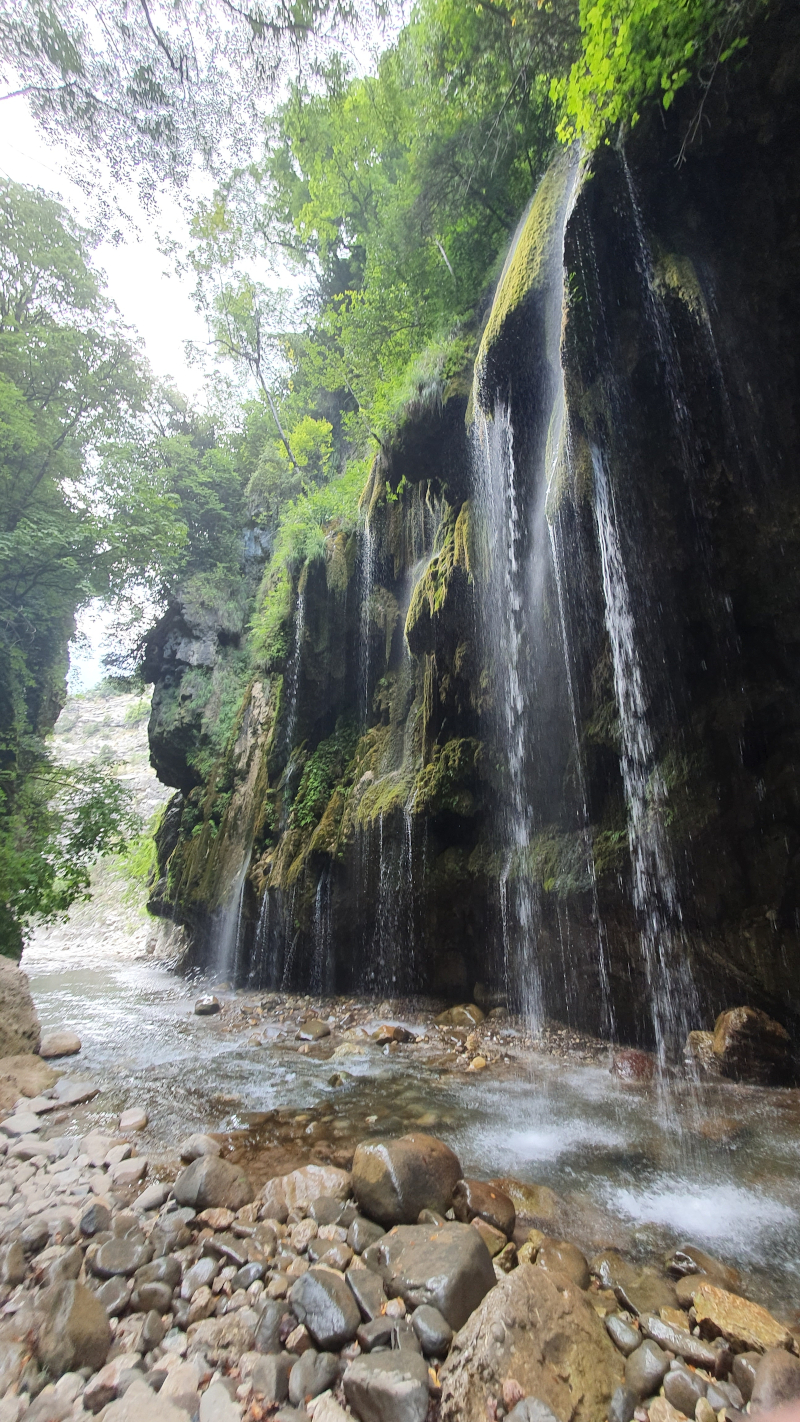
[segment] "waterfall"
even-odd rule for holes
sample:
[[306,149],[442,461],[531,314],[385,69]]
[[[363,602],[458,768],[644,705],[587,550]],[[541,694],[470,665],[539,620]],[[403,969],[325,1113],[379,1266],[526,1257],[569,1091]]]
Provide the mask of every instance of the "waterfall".
[[311,991],[316,995],[331,994],[334,986],[334,966],[332,924],[331,870],[328,866],[322,873],[318,882],[315,897],[313,937],[314,941],[314,954],[311,977]]
[[371,604],[375,580],[376,566],[376,542],[368,513],[365,518],[361,542],[360,581],[360,627],[361,641],[359,663],[359,714],[361,725],[365,726],[369,724],[370,698],[372,613]]
[[238,970],[243,906],[247,871],[249,866],[251,845],[248,843],[244,851],[241,865],[233,881],[228,901],[219,914],[215,938],[212,968],[215,976],[221,981],[235,982]]
[[649,717],[649,702],[639,651],[629,585],[621,548],[616,507],[601,452],[594,445],[591,452],[594,475],[595,511],[601,562],[606,624],[611,648],[614,686],[621,727],[621,765],[628,816],[628,835],[632,868],[633,901],[637,912],[651,1017],[658,1055],[661,1062],[684,1041],[697,1009],[681,916],[672,856],[666,828],[667,791],[657,761]]
[[299,686],[302,660],[303,640],[305,628],[305,593],[298,590],[294,621],[295,633],[293,651],[287,674],[287,699],[288,711],[284,736],[286,755],[290,755],[294,744],[299,708]]

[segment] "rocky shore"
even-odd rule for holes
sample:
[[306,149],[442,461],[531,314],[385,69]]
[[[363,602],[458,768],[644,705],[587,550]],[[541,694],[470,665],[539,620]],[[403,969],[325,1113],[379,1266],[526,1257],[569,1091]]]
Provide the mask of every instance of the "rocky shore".
[[736,1270],[688,1244],[649,1264],[606,1247],[590,1258],[572,1242],[546,1233],[547,1190],[465,1179],[456,1155],[434,1135],[421,1131],[358,1143],[350,1167],[312,1163],[257,1184],[237,1160],[234,1140],[198,1132],[181,1142],[173,1170],[151,1161],[136,1147],[148,1113],[131,1106],[111,1128],[64,1134],[52,1121],[94,1095],[96,1088],[29,1055],[15,1059],[20,1097],[0,1128],[0,1422],[57,1422],[90,1414],[114,1422],[261,1422],[265,1418],[321,1422],[487,1422],[680,1422],[727,1422],[800,1394],[799,1333],[742,1295]]

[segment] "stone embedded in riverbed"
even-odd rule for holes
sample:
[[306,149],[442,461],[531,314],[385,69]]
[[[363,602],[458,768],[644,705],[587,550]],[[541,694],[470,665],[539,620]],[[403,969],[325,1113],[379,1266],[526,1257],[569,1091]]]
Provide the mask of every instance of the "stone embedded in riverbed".
[[329,1269],[311,1268],[292,1285],[289,1296],[292,1310],[300,1322],[304,1323],[315,1342],[324,1350],[338,1349],[354,1339],[361,1320],[360,1312],[354,1296],[344,1278]]
[[615,1250],[605,1250],[593,1258],[590,1265],[591,1271],[604,1287],[613,1290],[620,1303],[635,1314],[646,1313],[658,1314],[663,1307],[674,1308],[677,1301],[674,1287],[656,1271],[648,1266],[632,1265]]
[[147,1111],[139,1107],[131,1107],[122,1112],[119,1122],[119,1130],[122,1132],[137,1131],[145,1129],[149,1119]]
[[360,1209],[370,1218],[384,1225],[415,1224],[422,1210],[429,1209],[443,1213],[450,1207],[456,1185],[462,1174],[457,1156],[440,1140],[424,1133],[411,1133],[397,1139],[361,1142],[355,1151],[352,1170],[352,1190]]
[[220,1156],[222,1148],[220,1143],[208,1134],[197,1132],[184,1139],[179,1146],[179,1154],[182,1161],[189,1163],[205,1155]]
[[481,1009],[473,1003],[467,1003],[454,1006],[438,1015],[435,1020],[437,1025],[443,1026],[472,1027],[483,1022],[485,1015]]
[[572,1422],[594,1422],[605,1416],[612,1393],[622,1380],[622,1361],[586,1295],[569,1282],[524,1263],[499,1282],[488,1294],[454,1339],[452,1349],[439,1374],[442,1387],[441,1422],[486,1422],[488,1401],[502,1399],[504,1381],[512,1376],[525,1394],[542,1400],[559,1419],[569,1417]]
[[707,1338],[723,1337],[732,1344],[737,1351],[752,1349],[763,1351],[773,1348],[792,1348],[792,1338],[787,1329],[781,1324],[763,1307],[703,1280],[702,1275],[693,1296],[694,1308],[701,1335]]
[[194,1015],[205,1016],[217,1015],[221,1010],[221,1003],[214,995],[205,995],[197,999],[194,1006]]
[[60,1057],[74,1055],[80,1052],[82,1045],[81,1040],[76,1033],[68,1030],[62,1030],[46,1034],[42,1037],[39,1048],[39,1055],[45,1060]]
[[319,1041],[331,1035],[329,1024],[318,1019],[310,1019],[301,1026],[296,1034],[296,1040],[311,1042]]
[[173,1189],[174,1196],[180,1205],[190,1206],[198,1211],[211,1207],[225,1207],[235,1211],[252,1202],[255,1194],[252,1184],[242,1168],[210,1155],[205,1155],[198,1158],[178,1174]]
[[307,1210],[320,1197],[329,1197],[344,1202],[351,1192],[352,1178],[349,1172],[333,1166],[308,1165],[282,1176],[275,1177],[265,1184],[259,1196],[262,1217],[275,1219],[284,1222],[290,1210],[298,1209]]
[[452,1206],[456,1219],[468,1224],[477,1216],[510,1238],[514,1231],[516,1220],[516,1211],[513,1201],[502,1191],[486,1182],[469,1179],[462,1179],[457,1182],[453,1192]]
[[442,1226],[413,1225],[396,1227],[367,1250],[363,1257],[368,1266],[381,1276],[388,1296],[402,1298],[409,1309],[428,1303],[438,1309],[454,1330],[460,1328],[497,1280],[490,1254],[478,1231],[471,1226],[449,1222]]

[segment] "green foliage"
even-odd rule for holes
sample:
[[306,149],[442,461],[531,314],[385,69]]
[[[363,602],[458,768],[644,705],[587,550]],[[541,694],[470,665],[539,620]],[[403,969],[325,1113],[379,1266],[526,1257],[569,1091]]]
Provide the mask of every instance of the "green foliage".
[[644,0],[581,0],[582,50],[567,79],[555,79],[550,92],[555,103],[564,103],[567,111],[560,127],[560,136],[568,142],[578,135],[593,145],[613,135],[620,125],[635,125],[647,100],[658,100],[668,110],[679,90],[699,75],[707,88],[719,67],[742,49],[755,16],[764,6],[763,0]]
[[47,757],[40,743],[30,742],[23,747],[22,768],[18,758],[13,775],[0,775],[0,952],[18,957],[22,944],[22,930],[34,920],[50,921],[64,915],[74,901],[89,898],[90,866],[99,854],[120,854],[138,823],[132,811],[130,790],[113,775],[113,766],[97,761],[77,767],[58,766]]
[[292,813],[292,822],[302,828],[307,828],[317,823],[324,813],[335,785],[342,783],[347,768],[353,759],[359,735],[356,724],[340,717],[333,735],[319,744],[306,762],[294,802]]

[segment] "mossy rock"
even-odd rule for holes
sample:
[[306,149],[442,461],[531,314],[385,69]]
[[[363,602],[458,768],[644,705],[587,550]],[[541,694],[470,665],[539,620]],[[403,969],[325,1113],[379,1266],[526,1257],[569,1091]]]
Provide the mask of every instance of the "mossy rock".
[[543,292],[552,267],[556,244],[561,238],[564,211],[573,180],[575,159],[571,153],[562,153],[552,163],[540,182],[521,231],[500,280],[491,311],[481,342],[476,365],[479,381],[488,364],[505,344],[509,330],[533,295]]
[[469,504],[465,503],[458,511],[449,510],[442,525],[440,549],[431,559],[414,588],[406,618],[405,633],[409,647],[416,656],[433,651],[436,623],[444,612],[457,577],[470,578],[473,564],[473,549]]
[[415,811],[420,814],[434,815],[446,812],[470,818],[477,812],[479,805],[477,792],[478,768],[482,749],[480,741],[473,738],[452,739],[443,745],[434,747],[431,761],[417,775],[414,803]]

